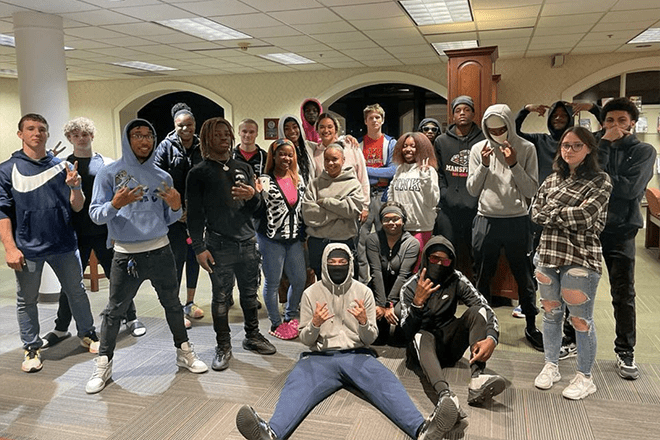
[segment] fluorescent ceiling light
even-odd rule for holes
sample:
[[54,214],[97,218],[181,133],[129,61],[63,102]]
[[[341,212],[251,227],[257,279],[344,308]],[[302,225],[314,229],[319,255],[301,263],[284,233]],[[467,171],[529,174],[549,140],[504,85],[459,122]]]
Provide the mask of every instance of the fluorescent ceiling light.
[[[13,47],[15,47],[15,38],[4,34],[0,34],[0,46]],[[74,48],[65,46],[64,49],[67,50],[74,50]]]
[[184,19],[176,19],[156,21],[158,24],[210,41],[240,39],[248,39],[252,38],[251,36],[240,32],[212,21],[205,18],[189,18]]
[[473,18],[468,0],[401,0],[400,3],[416,24],[417,26],[441,24],[473,21]]
[[131,68],[140,70],[151,71],[172,71],[177,69],[169,67],[152,64],[143,62],[135,61],[130,61],[128,62],[120,62],[110,63],[113,65]]
[[442,56],[446,56],[444,53],[445,50],[462,49],[474,48],[478,47],[478,42],[475,40],[469,40],[465,41],[459,41],[436,43],[432,43],[433,48],[435,49],[438,54]]
[[627,44],[652,43],[660,42],[660,28],[649,28],[628,42]]
[[301,56],[294,53],[274,53],[272,54],[267,54],[259,55],[260,57],[283,64],[287,65],[291,65],[308,64],[315,63],[315,61],[306,58]]

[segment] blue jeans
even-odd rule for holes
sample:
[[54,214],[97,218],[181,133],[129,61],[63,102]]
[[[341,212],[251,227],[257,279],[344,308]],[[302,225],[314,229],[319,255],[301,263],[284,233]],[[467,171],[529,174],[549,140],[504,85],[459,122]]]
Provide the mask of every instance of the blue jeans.
[[256,237],[241,242],[233,241],[222,238],[207,230],[206,245],[213,257],[215,264],[212,268],[213,272],[209,274],[212,286],[212,315],[217,345],[221,347],[230,347],[230,331],[228,313],[235,280],[238,286],[240,303],[244,318],[244,328],[247,338],[259,332],[257,291],[259,286],[260,268],[260,256],[256,246]]
[[594,300],[601,275],[595,271],[576,265],[557,267],[536,267],[536,277],[544,312],[543,321],[543,336],[545,361],[557,364],[562,340],[562,326],[565,307],[569,310],[569,319],[576,332],[576,340],[578,353],[577,362],[577,370],[588,376],[591,372],[596,357],[597,341],[595,324],[593,320]]
[[[166,320],[173,337],[175,347],[180,348],[182,343],[189,341],[183,318],[183,310],[178,296],[179,286],[176,276],[174,258],[169,244],[161,248],[150,251],[132,254],[127,254],[119,252],[114,253],[110,275],[110,281],[109,302],[102,313],[103,319],[101,330],[99,356],[107,355],[111,360],[116,345],[116,341],[122,319],[131,305],[140,286],[145,280],[149,280],[156,291],[159,301],[165,312]],[[127,268],[130,261],[134,261],[138,276],[129,275]]]
[[71,311],[76,323],[78,337],[82,337],[95,330],[93,316],[91,312],[90,304],[82,282],[82,270],[78,250],[70,252],[51,256],[36,260],[25,260],[26,264],[21,271],[15,271],[17,283],[17,314],[20,334],[24,349],[41,347],[43,343],[39,335],[40,329],[37,304],[44,262],[48,263],[55,273],[62,287],[62,292],[67,296]]
[[320,352],[304,352],[286,380],[274,413],[269,423],[278,438],[286,439],[313,409],[319,403],[340,389],[347,388],[359,391],[363,396],[409,436],[415,438],[424,418],[411,400],[404,387],[394,374],[382,364],[366,349]]
[[299,307],[307,276],[303,245],[301,241],[297,240],[290,242],[280,242],[272,240],[261,234],[257,234],[259,249],[263,258],[263,272],[265,277],[263,291],[264,300],[272,327],[278,327],[282,322],[278,307],[278,289],[283,271],[285,272],[290,282],[284,318],[286,322],[299,317]]

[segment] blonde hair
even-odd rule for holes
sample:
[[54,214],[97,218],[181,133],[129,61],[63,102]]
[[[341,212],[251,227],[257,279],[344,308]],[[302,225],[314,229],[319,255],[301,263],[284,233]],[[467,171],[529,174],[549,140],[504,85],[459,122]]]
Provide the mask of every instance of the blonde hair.
[[78,117],[73,119],[66,124],[63,129],[65,137],[69,137],[70,134],[76,131],[83,133],[87,133],[94,137],[96,130],[93,121],[87,118],[83,117]]

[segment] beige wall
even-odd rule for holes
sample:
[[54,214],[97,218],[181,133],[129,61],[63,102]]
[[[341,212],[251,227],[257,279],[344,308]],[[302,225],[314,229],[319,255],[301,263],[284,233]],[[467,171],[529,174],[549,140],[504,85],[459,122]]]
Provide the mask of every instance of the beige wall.
[[[335,101],[338,91],[348,92],[367,84],[371,78],[378,82],[391,77],[394,83],[408,78],[411,83],[446,92],[446,65],[439,60],[438,64],[398,67],[385,71],[374,72],[369,69],[343,69],[289,73],[208,76],[192,77],[179,81],[152,79],[69,82],[70,116],[87,116],[95,121],[98,131],[95,141],[96,150],[111,157],[117,157],[119,128],[128,116],[119,114],[119,110],[144,92],[149,91],[149,99],[176,89],[187,90],[194,87],[195,91],[206,90],[222,99],[231,109],[232,123],[248,117],[261,121],[265,118],[276,118],[285,113],[298,114],[299,105],[305,97],[318,97]],[[550,68],[550,57],[497,60],[495,72],[501,74],[502,78],[498,86],[499,102],[507,103],[515,112],[526,103],[551,103],[560,99],[565,91],[586,78],[598,77],[597,72],[606,72],[611,76],[611,66],[623,63],[635,67],[638,60],[649,60],[660,68],[660,51],[606,55],[568,56],[562,68]],[[20,146],[16,134],[16,124],[20,116],[17,81],[12,79],[0,79],[0,157],[5,158]],[[530,116],[523,127],[528,132],[545,131],[544,119]],[[52,127],[52,145],[61,137],[59,128]],[[265,146],[262,129],[257,143]],[[592,85],[606,78],[593,81]]]

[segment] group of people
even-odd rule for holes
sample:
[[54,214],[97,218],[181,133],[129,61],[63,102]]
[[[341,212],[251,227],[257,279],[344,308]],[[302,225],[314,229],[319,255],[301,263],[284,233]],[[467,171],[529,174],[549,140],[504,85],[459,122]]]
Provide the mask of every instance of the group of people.
[[[94,126],[87,118],[75,118],[64,130],[75,151],[65,162],[46,150],[48,124],[40,114],[25,114],[18,125],[22,148],[0,166],[0,231],[8,264],[16,272],[18,320],[25,353],[22,369],[28,373],[42,369],[40,350],[66,340],[72,315],[82,344],[98,356],[85,392],[99,393],[110,380],[116,340],[122,324],[137,338],[148,331],[138,318],[133,299],[143,281],[152,281],[174,339],[177,365],[197,374],[208,370],[188,339],[186,327],[205,313],[194,301],[199,266],[209,273],[212,287],[211,312],[217,344],[211,367],[218,371],[228,368],[232,355],[229,313],[236,281],[245,328],[244,348],[263,355],[275,354],[276,348],[260,331],[258,289],[263,270],[263,297],[272,336],[286,340],[298,338],[308,348],[289,375],[272,418],[267,423],[248,405],[240,409],[235,423],[246,439],[286,439],[315,405],[341,387],[355,388],[412,438],[437,439],[464,425],[466,416],[442,371],[470,352],[469,405],[481,405],[506,389],[506,379],[485,370],[500,337],[490,287],[503,249],[517,283],[520,310],[513,312],[526,319],[525,335],[532,347],[545,352],[545,363],[534,384],[546,390],[560,379],[558,360],[577,354],[577,374],[562,394],[568,399],[581,399],[596,391],[591,374],[597,346],[593,309],[603,255],[610,275],[617,334],[615,345],[619,375],[630,380],[640,376],[635,363],[634,236],[642,225],[638,205],[652,173],[655,148],[636,139],[631,130],[639,115],[633,103],[622,97],[603,106],[563,103],[524,106],[515,120],[508,106],[496,103],[485,111],[480,126],[475,123],[474,101],[461,95],[451,102],[452,123],[443,135],[439,121],[428,118],[396,140],[382,133],[386,113],[378,103],[364,108],[365,136],[360,140],[342,133],[338,119],[313,99],[304,101],[300,114],[280,117],[277,139],[265,150],[256,145],[258,122],[247,118],[238,125],[238,146],[231,123],[220,116],[205,120],[197,137],[194,113],[185,103],[172,108],[174,130],[158,145],[153,125],[141,118],[130,121],[122,132],[122,156],[114,163],[93,152]],[[407,365],[432,385],[438,397],[435,411],[427,418],[421,415],[396,377],[376,359],[372,344],[406,345]],[[55,329],[41,339],[36,306],[43,262],[51,265],[63,286]],[[93,249],[111,282],[98,337],[81,276]],[[520,129],[528,113],[548,114],[548,134],[526,134]],[[604,129],[594,134],[573,124],[573,114],[584,109],[596,114]],[[537,285],[544,314],[542,334],[535,324]],[[178,299],[185,264],[187,277],[186,303]],[[315,273],[317,282],[309,283],[308,268]],[[457,318],[459,301],[467,309]]]

